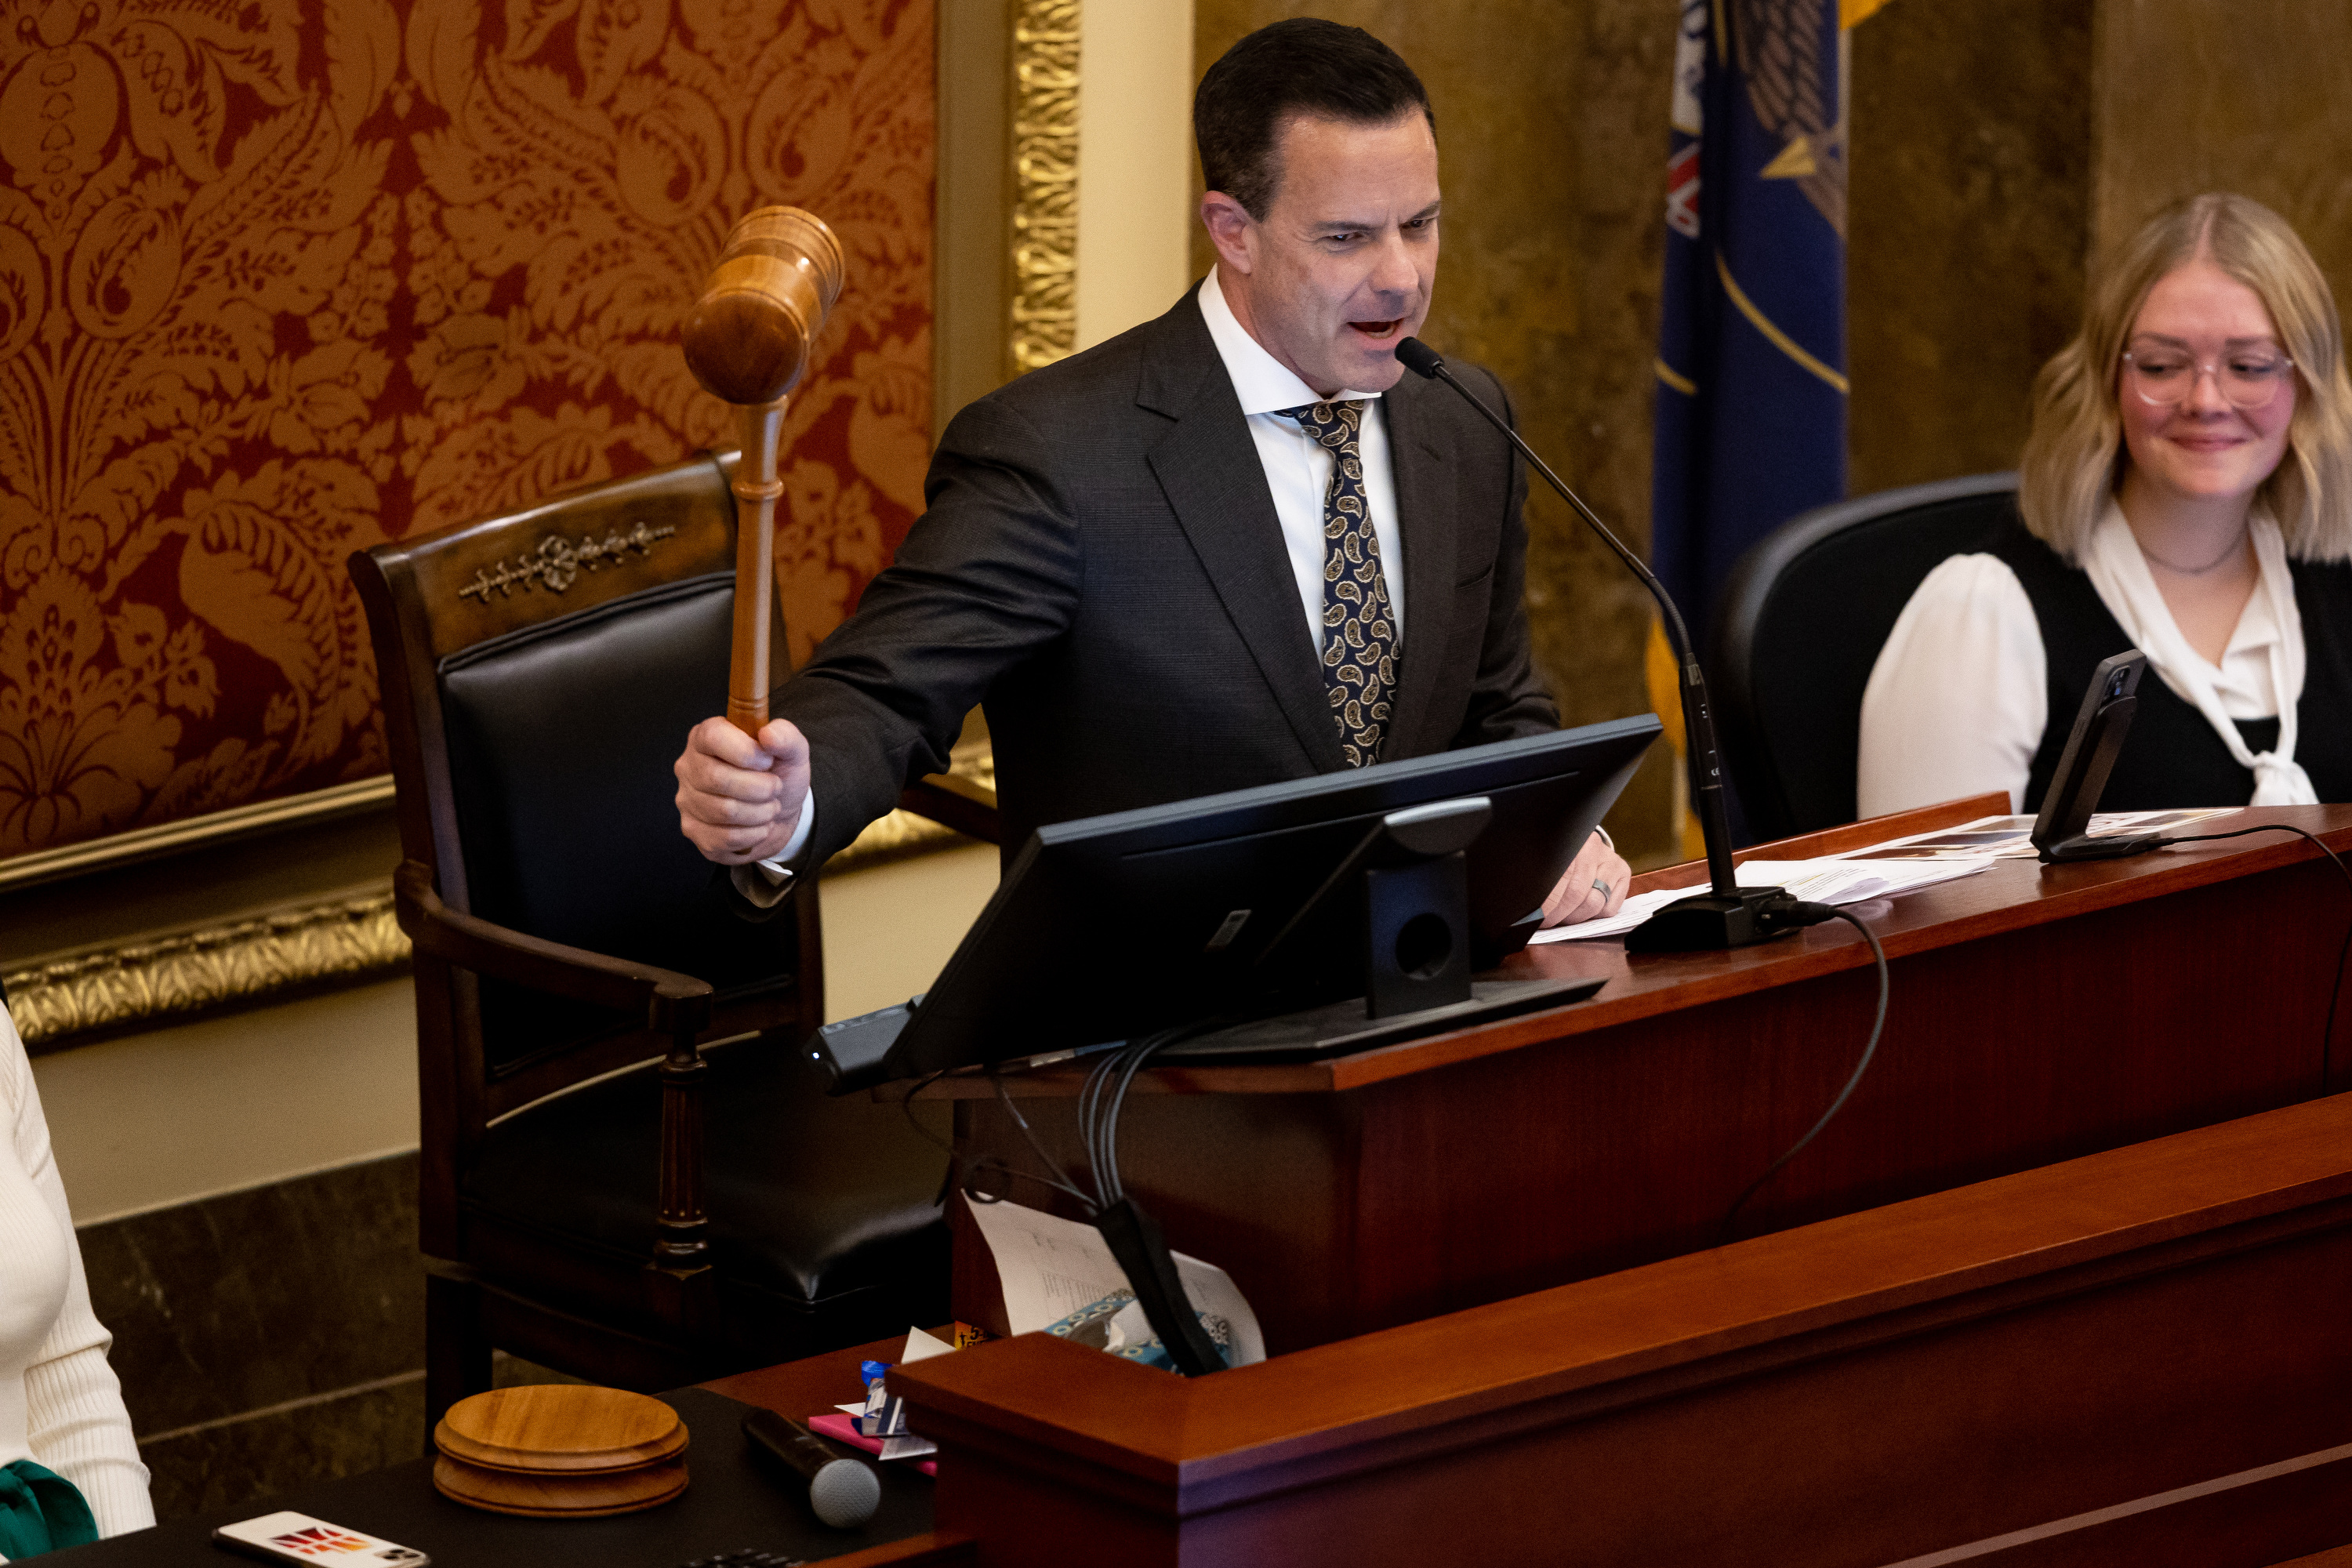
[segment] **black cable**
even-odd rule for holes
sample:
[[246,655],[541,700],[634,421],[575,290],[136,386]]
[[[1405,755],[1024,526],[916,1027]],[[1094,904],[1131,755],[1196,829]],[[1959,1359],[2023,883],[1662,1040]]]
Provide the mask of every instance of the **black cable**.
[[1105,1162],[1098,1174],[1098,1184],[1108,1185],[1106,1203],[1117,1203],[1125,1197],[1118,1164],[1117,1141],[1118,1126],[1124,1101],[1132,1080],[1150,1056],[1165,1044],[1173,1042],[1156,1035],[1129,1049],[1119,1066],[1116,1086],[1101,1111],[1102,1119],[1099,1139]]
[[1098,1192],[1108,1183],[1108,1194],[1102,1200],[1106,1205],[1126,1198],[1118,1168],[1117,1131],[1125,1100],[1134,1078],[1150,1058],[1164,1049],[1223,1025],[1227,1019],[1213,1016],[1163,1028],[1126,1048],[1115,1067],[1117,1083],[1107,1102],[1096,1108],[1101,1122],[1097,1138],[1103,1160],[1097,1179]]
[[[2273,831],[2294,834],[2310,841],[2334,866],[2352,889],[2352,870],[2318,836],[2307,830],[2284,824],[2267,824],[2224,833],[2160,837],[2153,847],[2166,847],[2176,845],[2220,840]],[[2339,948],[2338,964],[2329,995],[2329,1004],[2323,1030],[2320,1089],[2325,1094],[2331,1080],[2334,1022],[2341,994],[2347,959],[2352,959],[2352,925],[2347,925],[2346,937]]]
[[912,1103],[922,1092],[939,1080],[950,1069],[940,1068],[916,1081],[900,1099],[898,1105],[906,1121],[919,1135],[935,1145],[945,1148],[951,1157],[956,1153],[952,1147],[940,1140],[917,1120],[912,1112]]
[[974,1159],[961,1152],[950,1141],[940,1139],[912,1115],[912,1101],[950,1069],[941,1068],[917,1081],[898,1102],[906,1120],[918,1135],[947,1153],[949,1164],[937,1204],[943,1205],[948,1190],[961,1190],[970,1201],[985,1204],[1003,1201],[1002,1197],[976,1191],[968,1179],[974,1174],[992,1172],[1052,1187],[1068,1194],[1093,1213],[1095,1205],[1086,1194],[1066,1180],[1057,1181],[1019,1169],[995,1159]]
[[1728,1243],[1738,1213],[1751,1196],[1810,1144],[1847,1103],[1874,1058],[1885,1019],[1890,992],[1890,975],[1887,959],[1878,938],[1863,921],[1843,910],[1826,906],[1797,904],[1783,916],[1793,924],[1819,923],[1829,917],[1843,920],[1861,933],[1869,945],[1875,961],[1879,983],[1877,1010],[1864,1054],[1833,1101],[1806,1132],[1741,1192],[1727,1212],[1721,1226],[1723,1240]]
[[1224,1022],[1219,1017],[1166,1027],[1118,1049],[1090,1069],[1079,1100],[1080,1135],[1088,1154],[1097,1199],[1091,1220],[1113,1253],[1154,1332],[1178,1372],[1186,1376],[1202,1375],[1225,1366],[1224,1355],[1209,1336],[1189,1298],[1163,1235],[1150,1215],[1125,1194],[1118,1166],[1118,1129],[1125,1099],[1136,1076],[1158,1052]]
[[1098,1058],[1089,1070],[1076,1104],[1077,1124],[1082,1145],[1088,1165],[1088,1175],[1095,1187],[1097,1205],[1109,1202],[1102,1175],[1106,1161],[1098,1140],[1097,1110],[1109,1075],[1116,1069],[1129,1047],[1123,1047]]
[[991,1071],[990,1078],[999,1100],[1043,1164],[1055,1178],[1050,1184],[1073,1196],[1092,1215],[1097,1205],[1076,1185],[1068,1173],[1046,1149],[1005,1088],[1003,1076]]
[[[1086,1207],[1089,1214],[1095,1212],[1096,1205],[1085,1194],[1074,1186],[1015,1167],[995,1159],[963,1159],[959,1162],[966,1176],[988,1173],[993,1173],[1050,1187],[1071,1196]],[[961,1187],[969,1201],[982,1204],[992,1204],[1005,1201],[1002,1194],[991,1194],[974,1188],[967,1180]]]

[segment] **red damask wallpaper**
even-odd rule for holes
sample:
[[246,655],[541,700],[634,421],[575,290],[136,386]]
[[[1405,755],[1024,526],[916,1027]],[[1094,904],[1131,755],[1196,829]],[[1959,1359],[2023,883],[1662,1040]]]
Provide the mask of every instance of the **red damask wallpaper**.
[[366,630],[341,564],[349,551],[730,443],[728,411],[694,386],[676,331],[735,216],[769,202],[803,205],[829,221],[848,252],[847,282],[787,427],[788,520],[778,520],[796,657],[840,620],[919,510],[929,424],[933,5],[925,0],[0,0],[0,857],[374,774],[385,767]]

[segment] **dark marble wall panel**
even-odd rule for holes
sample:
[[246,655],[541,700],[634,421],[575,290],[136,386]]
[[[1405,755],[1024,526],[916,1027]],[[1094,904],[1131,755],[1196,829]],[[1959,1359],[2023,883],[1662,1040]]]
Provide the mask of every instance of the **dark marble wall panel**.
[[151,1470],[151,1497],[160,1522],[246,1505],[323,1482],[414,1459],[425,1450],[424,1384],[422,1369],[394,1382],[367,1385],[289,1407],[276,1407],[142,1442],[142,1456]]
[[[1395,47],[1423,78],[1437,110],[1447,211],[1444,265],[1426,337],[1434,346],[1491,365],[1509,385],[1527,437],[1637,549],[1646,542],[1667,98],[1677,6],[1673,0],[1489,0],[1471,8],[1405,0],[1197,0],[1194,58],[1202,68],[1245,32],[1287,15],[1316,14],[1366,27]],[[1647,595],[1548,491],[1531,499],[1528,596],[1539,666],[1570,724],[1649,710],[1642,658],[1650,616]],[[1660,746],[1610,822],[1628,853],[1656,858],[1667,852],[1669,789]],[[1202,240],[1194,253],[1200,271],[1213,259]]]
[[2311,0],[2101,0],[2097,33],[2096,139],[2099,151],[2092,238],[2095,253],[2122,241],[2158,207],[2174,199],[2210,189],[2233,189],[2274,207],[2296,227],[2326,273],[2341,310],[2352,301],[2352,5]]
[[95,1310],[116,1341],[110,1359],[121,1380],[135,1429],[143,1437],[374,1381],[423,1366],[422,1276],[416,1252],[416,1157],[413,1155],[352,1166],[86,1227],[79,1234]]
[[410,1153],[83,1227],[79,1233],[96,1314],[116,1338],[110,1356],[152,1477],[157,1514],[165,1519],[236,1503],[415,1457],[423,1444],[423,1276],[415,1247],[417,1159]]
[[1849,232],[1850,489],[1855,494],[1952,476],[2012,468],[2026,431],[2032,379],[2079,324],[2092,170],[2092,0],[1972,0],[1969,5],[1891,4],[1853,33]]

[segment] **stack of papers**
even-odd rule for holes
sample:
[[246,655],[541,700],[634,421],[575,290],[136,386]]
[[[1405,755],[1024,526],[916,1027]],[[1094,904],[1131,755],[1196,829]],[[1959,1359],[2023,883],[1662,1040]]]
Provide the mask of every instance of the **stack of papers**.
[[[1752,859],[1737,867],[1738,883],[1743,887],[1782,886],[1796,900],[1843,906],[1890,897],[1984,870],[1993,862],[1990,855],[1945,855],[1919,858],[1866,859],[1849,857],[1788,860]],[[1533,943],[1622,936],[1670,902],[1706,891],[1705,883],[1690,888],[1654,890],[1629,897],[1617,916],[1540,931],[1530,939]]]
[[[1860,849],[1848,858],[1924,859],[1979,857],[2028,858],[2038,855],[2030,839],[2037,819],[2030,816],[1987,816],[1953,827],[1916,835]],[[2186,808],[2101,813],[2090,817],[2085,834],[2095,837],[2173,832],[2187,826],[2230,814],[2236,808]]]

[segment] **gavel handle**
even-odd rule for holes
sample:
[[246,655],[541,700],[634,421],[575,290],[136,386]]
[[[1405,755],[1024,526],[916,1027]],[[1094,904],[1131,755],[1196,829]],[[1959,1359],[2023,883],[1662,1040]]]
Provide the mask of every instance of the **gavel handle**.
[[738,552],[731,667],[727,717],[754,739],[766,723],[772,679],[771,608],[774,591],[773,537],[776,502],[782,488],[778,478],[779,448],[786,403],[781,399],[768,405],[740,405],[741,447],[733,485],[738,514]]

